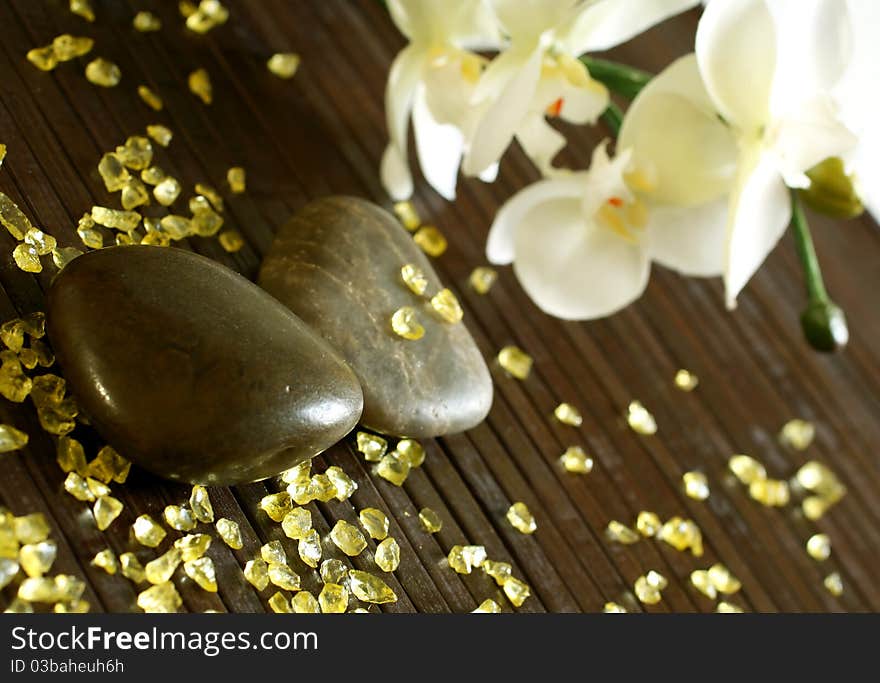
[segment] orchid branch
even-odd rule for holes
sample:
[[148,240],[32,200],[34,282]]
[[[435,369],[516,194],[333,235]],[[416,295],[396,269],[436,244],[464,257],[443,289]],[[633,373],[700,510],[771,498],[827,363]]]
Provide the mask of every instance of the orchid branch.
[[630,99],[634,98],[648,83],[654,77],[651,73],[620,63],[596,58],[585,55],[580,57],[581,62],[587,67],[591,77],[602,83],[612,91]]

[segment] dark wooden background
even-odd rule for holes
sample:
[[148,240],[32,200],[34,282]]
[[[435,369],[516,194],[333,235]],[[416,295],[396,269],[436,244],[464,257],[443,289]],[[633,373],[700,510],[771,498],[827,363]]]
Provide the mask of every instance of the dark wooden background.
[[[871,219],[839,223],[814,219],[816,241],[830,290],[849,315],[852,341],[840,356],[817,355],[804,345],[796,319],[803,305],[801,271],[787,237],[741,296],[737,312],[726,312],[719,282],[685,279],[657,267],[643,299],[609,320],[580,324],[559,322],[538,312],[506,268],[489,296],[477,296],[465,284],[472,268],[483,263],[486,232],[498,205],[537,176],[519,152],[506,155],[497,183],[462,182],[458,201],[447,203],[418,181],[415,202],[426,221],[437,223],[450,238],[450,247],[435,265],[464,303],[467,324],[488,360],[505,344],[517,343],[535,357],[534,371],[525,383],[510,379],[492,362],[497,394],[488,421],[468,433],[427,442],[428,460],[400,489],[372,476],[349,444],[340,444],[317,459],[319,465],[340,464],[361,486],[350,502],[311,506],[320,532],[368,505],[387,511],[403,553],[401,566],[391,583],[401,599],[386,611],[466,612],[489,596],[512,608],[482,572],[463,578],[445,566],[445,555],[454,543],[484,543],[491,558],[509,560],[534,593],[520,611],[597,611],[610,599],[641,610],[631,593],[635,578],[653,568],[670,578],[663,600],[649,611],[712,611],[715,604],[689,586],[689,572],[721,560],[742,580],[743,590],[731,599],[749,611],[859,611],[880,609],[880,400],[880,311],[880,233]],[[226,255],[215,240],[192,239],[189,246],[253,278],[278,226],[307,200],[331,193],[352,193],[389,205],[378,180],[378,165],[386,140],[382,98],[389,64],[404,42],[376,0],[229,0],[230,21],[204,37],[188,32],[171,0],[93,0],[99,19],[91,25],[68,13],[66,0],[0,0],[0,138],[10,149],[0,173],[0,188],[64,246],[79,246],[75,222],[93,203],[116,206],[95,172],[99,157],[151,123],[163,122],[176,132],[173,144],[158,154],[158,163],[182,180],[187,193],[198,180],[222,186],[227,167],[241,164],[248,170],[248,193],[227,199],[226,221],[244,234],[247,244],[238,254]],[[105,534],[97,531],[85,506],[63,493],[51,438],[40,430],[31,406],[0,402],[0,418],[29,432],[32,443],[20,453],[0,456],[0,502],[19,514],[40,510],[49,515],[60,550],[55,569],[86,577],[93,610],[134,611],[135,590],[128,581],[89,566],[90,557],[108,545],[119,553],[133,547],[127,527],[143,511],[159,518],[164,505],[183,501],[188,490],[135,471],[126,486],[116,488],[126,510]],[[260,596],[241,577],[240,567],[269,539],[282,538],[295,558],[295,546],[256,507],[266,483],[211,491],[217,513],[241,522],[246,548],[235,553],[216,541],[210,553],[219,567],[220,593],[212,596],[177,575],[185,610],[261,611],[271,590]],[[818,524],[804,520],[795,504],[780,510],[761,507],[726,472],[727,459],[735,452],[750,453],[765,463],[771,476],[789,478],[807,458],[819,459],[838,473],[850,491]],[[700,560],[651,540],[626,547],[609,542],[602,532],[611,518],[630,523],[642,509],[694,518],[703,531],[706,553]],[[94,52],[121,65],[121,86],[105,91],[83,79],[84,59],[44,74],[25,61],[25,52],[63,32],[95,37]],[[11,259],[14,239],[0,230],[0,318],[41,309],[54,267],[35,277],[20,271]],[[695,13],[667,23],[617,51],[614,56],[655,71],[692,46]],[[804,455],[779,448],[775,433],[792,416],[814,420],[818,438]],[[654,438],[629,431],[621,415],[632,398],[652,409],[660,426]],[[597,460],[588,477],[566,474],[555,463],[561,451],[579,443]],[[269,54],[291,50],[303,56],[296,78],[283,82],[264,69]],[[509,504],[524,500],[538,518],[537,534],[521,536],[503,518]],[[582,165],[606,130],[572,130],[567,161]],[[206,108],[187,91],[186,75],[205,66],[213,79],[216,103]],[[679,477],[692,468],[708,474],[713,495],[703,503],[684,497]],[[834,554],[822,564],[807,556],[803,543],[818,529],[831,535]],[[581,406],[585,423],[578,429],[557,424],[549,415],[562,400]],[[129,24],[139,8],[156,11],[165,25],[160,33],[138,35]],[[430,537],[419,528],[416,511],[427,505],[443,516],[444,531]],[[680,366],[698,373],[701,385],[690,395],[674,389],[671,378]],[[166,108],[158,115],[145,107],[134,92],[144,82],[164,97]],[[832,569],[841,572],[846,591],[834,598],[821,583]],[[369,551],[354,564],[367,568]]]

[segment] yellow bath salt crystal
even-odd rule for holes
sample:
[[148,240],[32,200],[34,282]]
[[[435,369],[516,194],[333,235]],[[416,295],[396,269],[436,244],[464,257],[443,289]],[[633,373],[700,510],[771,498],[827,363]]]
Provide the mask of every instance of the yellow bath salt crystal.
[[16,560],[0,556],[0,590],[1,590],[11,583],[14,578],[18,575],[20,568]]
[[315,529],[308,529],[299,540],[298,545],[298,553],[302,561],[309,566],[313,568],[317,568],[322,556],[322,549],[320,536]]
[[594,463],[592,458],[588,456],[580,446],[570,446],[560,457],[559,462],[566,471],[577,474],[589,474],[592,470]]
[[717,597],[717,588],[713,583],[707,570],[694,570],[690,575],[691,584],[701,593],[707,597],[713,600]]
[[12,351],[0,353],[0,358],[4,355],[0,369],[0,394],[8,400],[20,403],[24,401],[32,391],[33,381],[24,372],[21,364]]
[[582,425],[582,416],[579,410],[572,404],[563,402],[558,405],[554,410],[554,415],[558,421],[566,425],[578,427]]
[[335,583],[343,585],[348,584],[348,575],[349,567],[343,562],[337,559],[327,559],[322,562],[320,568],[320,575],[322,583]]
[[312,527],[312,522],[311,513],[308,509],[300,507],[295,507],[285,514],[282,520],[282,529],[287,537],[298,540],[302,538]]
[[172,131],[164,125],[156,124],[151,124],[146,126],[146,131],[149,137],[162,147],[168,147],[173,137]]
[[140,593],[137,598],[137,604],[145,613],[175,613],[182,604],[182,600],[176,588],[171,581],[153,586]]
[[269,564],[287,564],[287,557],[281,542],[277,540],[274,540],[261,546],[260,553],[262,559]]
[[262,498],[259,504],[260,508],[275,522],[281,522],[286,514],[292,510],[292,501],[289,493],[284,491],[282,492],[267,495]]
[[506,562],[486,559],[481,565],[482,570],[495,581],[498,586],[503,586],[506,581],[511,578],[513,569],[511,564]]
[[66,436],[58,439],[56,450],[56,460],[58,464],[64,472],[77,472],[84,475],[87,467],[84,448],[78,440]]
[[693,391],[698,385],[699,379],[696,375],[685,369],[681,369],[677,371],[674,379],[674,383],[677,388],[683,391],[688,392]]
[[298,69],[301,62],[300,56],[295,53],[275,53],[267,62],[267,67],[270,72],[279,77],[284,79],[288,79],[293,77]]
[[812,535],[806,543],[806,548],[809,555],[814,559],[820,561],[826,560],[831,555],[831,544],[830,539],[826,534],[821,533]]
[[330,533],[330,537],[334,544],[348,556],[357,556],[366,548],[367,544],[362,533],[353,525],[343,520],[338,520]]
[[268,604],[274,613],[278,613],[283,614],[292,613],[291,603],[285,595],[279,591],[277,591],[268,599]]
[[154,186],[163,181],[166,177],[166,172],[158,166],[151,166],[141,171],[140,175],[141,181],[150,186]]
[[106,483],[113,481],[117,483],[124,483],[130,471],[131,463],[120,455],[117,451],[110,446],[104,446],[99,451],[94,460],[89,463],[87,474]]
[[499,363],[504,370],[517,379],[524,380],[529,376],[532,367],[533,359],[527,353],[518,347],[511,345],[502,348],[497,357]]
[[610,601],[605,603],[603,607],[603,613],[627,613],[626,608],[619,604],[612,601]]
[[830,594],[836,597],[842,595],[844,588],[841,576],[838,572],[832,572],[831,574],[827,575],[823,581],[823,585]]
[[682,478],[685,494],[689,497],[696,500],[705,500],[709,497],[710,492],[706,475],[701,472],[695,471],[683,473]]
[[400,562],[400,550],[399,545],[393,537],[386,538],[377,545],[374,558],[376,564],[383,572],[392,572],[397,570]]
[[793,449],[800,451],[806,450],[810,446],[814,439],[815,435],[815,427],[811,422],[800,419],[792,419],[783,426],[778,436],[780,443]]
[[633,401],[628,405],[627,416],[627,421],[632,430],[639,434],[646,435],[652,435],[656,433],[657,429],[657,424],[652,414],[638,401]]
[[463,311],[458,300],[450,289],[444,288],[431,298],[430,302],[436,313],[446,322],[453,324],[461,321],[463,316]]
[[717,604],[715,612],[721,614],[727,613],[725,614],[743,613],[743,609],[736,604],[725,601],[722,601]]
[[98,86],[107,88],[114,87],[120,82],[122,74],[120,68],[115,64],[103,58],[96,58],[87,65],[85,71],[85,75],[88,81]]
[[222,248],[228,253],[237,253],[244,245],[244,240],[241,234],[237,230],[231,229],[220,233],[218,240]]
[[5,194],[0,191],[0,221],[13,238],[19,241],[23,240],[25,235],[34,227],[30,221],[14,202]]
[[319,593],[318,600],[322,613],[344,613],[348,607],[349,595],[348,589],[344,586],[338,584],[328,583],[323,585],[321,592]]
[[156,184],[153,190],[153,194],[157,202],[162,205],[167,207],[174,203],[180,194],[182,188],[178,180],[167,175],[163,180]]
[[329,477],[324,473],[313,475],[310,479],[308,486],[309,494],[312,500],[317,500],[323,502],[327,502],[336,497],[337,492],[335,487]]
[[226,172],[226,182],[229,183],[229,188],[233,194],[240,194],[247,189],[247,175],[241,166],[234,166],[227,171]]
[[59,596],[54,579],[47,577],[28,577],[19,586],[17,593],[18,598],[27,602],[50,603],[58,602]]
[[268,563],[259,557],[246,562],[243,572],[246,580],[259,591],[265,590],[269,584]]
[[382,604],[396,602],[397,597],[394,591],[380,578],[367,572],[352,569],[349,573],[351,590],[356,598],[364,602],[375,604]]
[[192,219],[192,227],[195,234],[204,237],[212,237],[217,234],[224,222],[224,219],[212,209],[208,208],[209,209],[195,212]]
[[649,511],[640,511],[637,517],[636,524],[636,528],[641,535],[645,537],[653,537],[662,529],[662,523],[659,517],[656,513]]
[[56,37],[53,41],[52,48],[59,62],[68,61],[85,55],[89,53],[94,45],[94,39],[87,37],[78,37],[67,34],[63,34]]
[[70,12],[81,17],[89,22],[95,22],[95,15],[90,0],[70,0],[69,5]]
[[807,461],[797,472],[795,476],[796,483],[802,488],[817,494],[831,503],[836,502],[846,494],[846,489],[831,469],[817,461]]
[[395,448],[399,458],[407,462],[411,468],[415,468],[419,467],[424,463],[425,457],[425,450],[421,443],[413,439],[402,439],[397,444]]
[[110,489],[108,485],[91,477],[86,477],[85,480],[87,487],[94,497],[96,499],[105,496],[110,495]]
[[197,534],[188,534],[174,541],[174,547],[180,551],[181,555],[181,559],[185,562],[195,560],[205,555],[210,547],[212,540],[208,534],[199,533]]
[[124,232],[130,232],[136,228],[140,222],[141,218],[140,214],[133,211],[118,210],[100,206],[93,206],[91,212],[91,218],[97,223],[106,227]]
[[192,227],[191,220],[182,216],[172,214],[163,217],[160,221],[161,229],[173,240],[181,240],[192,234]]
[[155,111],[160,111],[163,109],[164,105],[162,98],[147,86],[142,84],[137,87],[137,93],[141,100],[148,106]]
[[239,525],[233,520],[226,518],[221,518],[216,521],[215,527],[219,535],[226,545],[233,549],[237,550],[243,548],[243,541]]
[[0,166],[2,166],[2,164],[6,156],[7,152],[7,147],[4,143],[0,143]]
[[31,342],[31,351],[35,354],[38,364],[42,367],[51,367],[55,362],[55,357],[48,345],[37,339],[33,339]]
[[50,539],[34,543],[22,545],[19,551],[18,561],[21,568],[29,577],[41,576],[49,572],[54,562],[57,555],[57,543]]
[[117,518],[122,511],[123,505],[119,500],[111,496],[107,495],[101,497],[96,500],[93,510],[93,514],[96,522],[97,528],[102,531],[108,528],[113,521]]
[[112,575],[116,574],[119,569],[119,561],[115,554],[111,549],[107,548],[97,553],[90,562],[90,564],[103,570],[108,574]]
[[160,19],[154,14],[148,11],[139,11],[135,16],[132,23],[134,29],[140,32],[148,32],[159,31],[162,25]]
[[807,496],[801,503],[801,508],[805,517],[811,521],[815,521],[821,518],[832,505],[823,498],[819,496]]
[[26,55],[27,59],[35,66],[39,69],[45,71],[49,71],[55,68],[59,61],[51,44],[47,46],[34,48],[28,51]]
[[50,528],[47,519],[43,513],[34,513],[26,515],[14,517],[12,521],[14,533],[17,540],[21,545],[38,543],[47,539],[50,533]]
[[28,444],[29,437],[26,433],[12,426],[4,424],[0,424],[0,453],[5,453],[21,449]]
[[173,529],[180,531],[190,531],[196,528],[197,521],[192,511],[185,507],[174,505],[169,505],[164,508],[163,514],[166,524]]
[[522,502],[514,502],[509,508],[506,514],[506,518],[513,527],[524,534],[530,534],[534,533],[537,527],[535,519],[526,504]]
[[54,250],[57,245],[57,241],[53,236],[49,235],[42,231],[35,228],[28,230],[24,237],[24,242],[30,246],[34,247],[40,256],[49,254]]
[[150,139],[147,137],[137,135],[128,137],[124,145],[117,146],[115,152],[120,161],[129,169],[140,171],[146,169],[151,165],[153,157],[153,148]]
[[22,350],[24,342],[24,325],[23,320],[19,318],[6,321],[0,325],[0,340],[11,350],[18,353]]
[[194,214],[202,211],[213,210],[207,198],[198,194],[189,199],[188,205],[190,212]]
[[177,547],[173,547],[145,565],[145,576],[148,582],[155,584],[160,584],[170,580],[182,560],[180,551]]
[[437,512],[430,508],[426,507],[419,510],[419,520],[424,530],[429,533],[436,533],[440,531],[443,525],[442,520]]
[[753,481],[749,487],[749,493],[750,497],[764,505],[770,507],[781,507],[787,505],[790,499],[790,490],[787,482],[783,480],[767,479]]
[[357,448],[364,456],[365,460],[372,462],[378,462],[386,452],[388,445],[386,440],[381,437],[367,432],[359,431],[356,435]]
[[305,614],[315,614],[320,613],[321,609],[318,601],[311,592],[303,590],[296,593],[292,598],[291,602],[294,613]]
[[63,486],[64,490],[76,499],[82,502],[91,502],[95,500],[95,496],[90,490],[84,478],[74,471],[68,473],[64,481]]
[[730,571],[726,566],[720,563],[716,563],[708,569],[708,577],[713,586],[721,593],[727,595],[733,594],[737,592],[741,589],[741,583]]
[[299,590],[301,585],[301,578],[287,564],[272,563],[268,563],[268,575],[271,583],[281,589],[293,591]]
[[391,318],[391,326],[393,331],[399,336],[408,340],[419,340],[425,335],[425,329],[422,324],[418,321],[417,314],[414,308],[409,306],[404,306],[395,311]]
[[502,588],[509,601],[516,607],[520,607],[531,594],[530,587],[524,582],[514,577],[510,577],[503,584]]
[[167,532],[148,514],[142,514],[136,518],[132,528],[135,537],[138,542],[145,546],[154,548],[158,546],[166,536]]
[[116,153],[111,152],[103,155],[98,165],[98,171],[105,185],[106,189],[110,192],[115,192],[120,190],[130,181],[130,175],[119,157]]
[[213,561],[210,557],[203,557],[186,562],[185,561],[183,566],[185,574],[205,591],[217,593],[218,589],[215,567]]
[[196,193],[203,196],[208,200],[215,210],[222,213],[224,210],[224,203],[223,199],[216,189],[205,183],[196,183],[195,188],[194,187]]
[[199,34],[205,34],[216,26],[216,22],[206,13],[198,9],[187,17],[185,22],[188,29]]
[[501,608],[498,603],[491,599],[486,599],[475,609],[470,613],[475,614],[496,614],[501,613]]
[[656,534],[657,538],[667,543],[680,552],[690,548],[694,556],[700,556],[702,552],[702,539],[700,530],[693,521],[676,516],[666,521]]
[[335,491],[335,499],[341,502],[347,500],[358,488],[357,483],[352,480],[344,470],[337,466],[330,466],[324,473],[331,483]]
[[38,273],[42,271],[42,267],[37,250],[31,246],[23,243],[16,246],[12,253],[15,263],[22,271],[32,273]]
[[481,295],[486,295],[497,279],[497,273],[493,268],[482,266],[474,269],[469,276],[469,283],[472,289],[477,293]]
[[413,238],[416,244],[428,255],[436,258],[442,255],[447,249],[448,243],[444,235],[435,226],[425,225],[418,229]]
[[756,481],[767,479],[767,472],[763,465],[751,456],[739,454],[731,457],[728,462],[728,467],[742,484],[749,485]]
[[359,518],[360,522],[371,538],[378,540],[385,539],[388,533],[389,525],[389,521],[386,515],[382,511],[375,508],[364,508],[359,513]]
[[650,584],[644,575],[637,578],[634,584],[634,592],[636,596],[642,603],[650,605],[659,603],[662,599],[661,591],[657,587]]
[[395,453],[390,453],[381,458],[376,468],[376,474],[387,481],[396,486],[402,486],[409,474],[411,468],[409,464]]
[[403,281],[412,292],[419,296],[424,295],[428,285],[428,281],[422,269],[415,265],[407,263],[401,267],[401,277]]
[[304,482],[296,482],[287,486],[287,492],[290,494],[292,501],[298,505],[305,505],[313,500],[312,496],[311,479]]
[[199,68],[188,75],[188,85],[191,92],[202,100],[204,104],[209,105],[212,103],[213,95],[212,83],[208,72],[203,68]]
[[201,485],[194,485],[191,490],[189,501],[189,505],[195,517],[199,522],[210,523],[214,521],[214,512],[207,489]]
[[405,228],[411,232],[416,230],[421,224],[421,219],[414,206],[410,201],[399,201],[394,204],[393,211]]
[[83,600],[74,600],[76,601],[58,602],[53,606],[53,613],[64,613],[79,614],[88,613],[90,610],[90,602]]
[[632,544],[638,542],[641,538],[640,534],[624,524],[615,520],[610,520],[606,528],[606,534],[609,539],[616,542],[624,544]]

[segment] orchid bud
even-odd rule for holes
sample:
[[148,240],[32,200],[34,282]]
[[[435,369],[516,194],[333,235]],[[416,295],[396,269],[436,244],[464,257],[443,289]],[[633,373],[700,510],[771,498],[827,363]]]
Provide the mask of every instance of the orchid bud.
[[852,177],[846,174],[842,160],[837,157],[829,157],[806,172],[810,182],[810,186],[798,192],[808,206],[820,213],[836,218],[848,219],[857,217],[863,213],[864,207],[855,189]]
[[848,329],[845,315],[842,309],[828,299],[818,299],[811,302],[801,316],[801,326],[807,340],[814,349],[826,352],[834,352],[845,347],[849,338]]

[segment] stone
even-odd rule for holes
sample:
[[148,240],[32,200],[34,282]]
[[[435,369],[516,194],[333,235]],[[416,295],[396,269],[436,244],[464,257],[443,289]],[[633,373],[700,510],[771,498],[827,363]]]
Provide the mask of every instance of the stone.
[[296,316],[250,282],[214,261],[180,249],[133,246],[89,252],[69,264],[54,280],[48,296],[48,332],[59,363],[80,406],[100,434],[130,460],[165,478],[203,485],[225,485],[262,479],[279,473],[316,455],[341,439],[355,426],[361,413],[362,395],[355,375],[340,357]]
[[[429,301],[415,295],[401,278],[401,268],[407,264],[417,267],[428,281],[427,292],[439,292],[443,287],[428,259],[394,217],[368,201],[350,197],[329,197],[312,202],[300,211],[280,231],[261,268],[258,283],[323,336],[347,360],[359,378],[365,391],[362,424],[369,429],[391,435],[424,438],[467,430],[483,421],[491,405],[493,389],[488,367],[464,324],[449,324],[435,312]],[[403,340],[392,331],[391,316],[402,307],[414,308],[426,334],[418,341]]]

